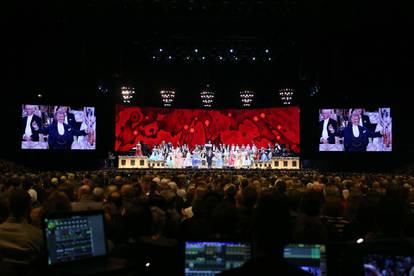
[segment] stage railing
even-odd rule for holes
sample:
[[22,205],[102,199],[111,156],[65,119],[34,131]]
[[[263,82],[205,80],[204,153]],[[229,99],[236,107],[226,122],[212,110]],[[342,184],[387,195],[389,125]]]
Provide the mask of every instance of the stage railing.
[[[300,169],[300,157],[274,157],[268,161],[254,161],[251,166],[247,167],[242,167],[244,166],[238,168],[234,167],[221,167],[220,169],[232,168],[239,169],[272,169],[295,170]],[[142,156],[118,156],[118,169],[123,169],[178,169],[167,165],[165,161],[156,161],[150,160],[146,157]],[[205,159],[201,159],[197,168],[202,169],[207,169],[207,163]],[[217,169],[213,164],[212,169]],[[193,166],[188,168],[194,168]]]

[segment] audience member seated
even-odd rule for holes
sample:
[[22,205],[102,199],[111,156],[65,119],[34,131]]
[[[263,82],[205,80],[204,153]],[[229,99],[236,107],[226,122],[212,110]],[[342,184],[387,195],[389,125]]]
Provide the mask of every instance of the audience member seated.
[[26,265],[32,265],[39,261],[44,251],[43,237],[41,231],[37,228],[29,224],[29,217],[31,209],[31,199],[28,193],[22,189],[14,189],[10,191],[9,200],[10,217],[5,222],[0,225],[0,254],[4,261],[17,264]]
[[86,185],[82,185],[77,191],[77,197],[78,201],[76,202],[72,202],[72,210],[75,211],[79,211],[94,210],[101,209],[104,207],[103,206],[102,202],[96,202],[95,199],[94,195],[92,193],[90,186]]
[[323,200],[323,196],[321,192],[313,190],[309,190],[303,195],[302,200],[300,207],[300,213],[297,218],[293,232],[293,237],[294,241],[299,242],[312,244],[316,243],[323,244],[327,241],[328,237],[328,233],[326,227],[322,222],[320,216],[321,205]]
[[64,192],[57,190],[52,192],[45,202],[44,202],[42,207],[34,208],[31,213],[31,217],[32,225],[37,226],[35,227],[41,228],[41,221],[42,217],[51,215],[52,214],[67,213],[72,211],[72,208],[70,200]]
[[292,229],[287,198],[282,194],[273,191],[271,192],[265,192],[259,199],[253,215],[253,258],[240,267],[228,270],[219,274],[225,276],[240,275],[312,275],[288,263],[283,258],[284,247],[289,243]]

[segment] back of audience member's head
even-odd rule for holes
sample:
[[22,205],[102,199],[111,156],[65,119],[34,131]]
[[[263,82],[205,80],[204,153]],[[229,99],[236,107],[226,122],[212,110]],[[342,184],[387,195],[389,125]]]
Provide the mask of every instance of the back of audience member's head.
[[113,192],[118,191],[118,187],[115,185],[110,185],[106,187],[105,191],[105,195],[108,196]]
[[13,188],[18,188],[20,185],[20,180],[18,176],[16,175],[12,175],[14,176],[10,176],[7,180],[6,178],[6,185],[9,189],[10,187]]
[[152,215],[151,210],[147,204],[135,204],[137,205],[132,205],[125,210],[124,216],[124,220],[126,225],[126,229],[128,234],[128,237],[134,239],[136,242],[140,236],[145,236],[151,234],[152,220]]
[[152,234],[157,234],[162,235],[163,231],[166,221],[166,214],[163,210],[158,207],[151,207],[152,221]]
[[282,255],[284,246],[289,242],[291,234],[292,228],[289,211],[289,207],[287,199],[284,195],[276,191],[267,191],[262,194],[258,200],[253,213],[253,239],[255,247],[258,251],[258,254],[273,255]]
[[100,202],[102,202],[104,198],[104,189],[100,187],[95,187],[92,192],[94,196],[95,200],[95,201]]
[[239,191],[239,195],[240,194],[238,198],[239,200],[239,205],[240,205],[247,208],[252,208],[255,206],[258,196],[257,188],[256,190],[254,187],[248,186]]
[[300,205],[302,194],[301,192],[295,189],[289,189],[291,190],[287,190],[285,193],[288,199],[290,210],[295,212],[298,211]]
[[169,209],[173,209],[174,207],[174,202],[176,195],[175,191],[174,191],[170,189],[165,189],[160,192],[160,194],[164,199],[166,204],[166,208]]
[[9,195],[9,205],[10,215],[19,220],[28,218],[31,210],[31,200],[30,196],[25,190],[18,188],[12,190]]
[[286,190],[286,186],[287,186],[285,181],[280,179],[278,180],[276,180],[274,184],[276,188],[279,192],[284,193]]
[[213,212],[217,205],[219,205],[223,200],[222,194],[217,193],[219,192],[212,191],[208,191],[203,198],[204,202],[207,209],[207,217],[210,218]]
[[228,183],[230,184],[226,184],[223,188],[224,194],[224,198],[228,200],[233,201],[235,200],[235,198],[237,191],[236,186],[234,184]]
[[222,238],[237,239],[237,231],[239,226],[238,221],[239,223],[239,214],[237,209],[231,202],[227,201],[222,201],[224,202],[219,203],[213,211],[211,218],[211,225],[213,233],[216,235],[216,238]]
[[79,187],[77,191],[77,198],[79,201],[82,197],[87,196],[92,194],[91,189],[89,185],[83,185]]
[[110,193],[107,198],[108,203],[113,203],[117,208],[121,208],[122,204],[122,199],[121,195],[118,191],[114,191]]
[[340,198],[336,196],[327,196],[324,203],[323,210],[324,215],[332,217],[339,217],[343,216],[343,211],[344,211],[342,203]]
[[57,190],[53,192],[49,195],[49,196],[45,201],[43,205],[43,214],[48,215],[54,213],[64,213],[72,211],[71,203],[67,195],[62,191]]
[[72,202],[76,200],[74,191],[74,187],[68,182],[66,182],[60,185],[59,184],[58,190],[59,190],[65,193],[69,200]]
[[300,207],[301,212],[309,216],[318,216],[320,213],[321,205],[323,200],[323,196],[322,193],[314,190],[308,190],[307,192],[303,194],[301,202]]

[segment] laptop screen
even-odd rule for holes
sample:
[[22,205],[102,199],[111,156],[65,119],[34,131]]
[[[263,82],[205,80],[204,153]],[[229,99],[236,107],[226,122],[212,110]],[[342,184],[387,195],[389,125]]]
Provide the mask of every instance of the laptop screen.
[[194,275],[203,276],[215,275],[225,270],[241,266],[248,260],[251,259],[251,249],[249,244],[234,242],[186,242],[185,247],[185,275],[190,276]]
[[391,255],[373,254],[369,254],[364,257],[364,273],[366,276],[397,275],[414,275],[414,253],[410,256],[399,256]]
[[308,245],[304,244],[291,244],[286,246],[284,250],[284,257],[288,262],[293,264],[305,271],[309,272],[313,275],[326,275],[326,263],[325,246],[317,244]]
[[48,251],[48,264],[51,265],[101,256],[105,256],[107,252],[104,228],[103,212],[80,212],[58,217],[54,217],[44,218],[43,230],[45,235],[47,251]]

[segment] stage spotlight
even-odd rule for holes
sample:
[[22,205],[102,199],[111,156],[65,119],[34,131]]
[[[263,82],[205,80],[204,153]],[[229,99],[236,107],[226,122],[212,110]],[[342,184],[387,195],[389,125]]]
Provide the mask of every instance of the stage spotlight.
[[161,48],[160,47],[159,52],[163,52],[163,49]]
[[240,91],[240,97],[242,104],[243,107],[250,107],[252,105],[255,94],[253,91],[247,90],[242,90],[244,91]]
[[39,94],[37,95],[39,99],[40,98],[42,97],[42,94]]
[[171,55],[167,57],[169,58],[167,59],[170,59],[171,61],[172,57]]
[[269,61],[271,61],[273,59],[269,57],[268,60]]
[[193,52],[198,53],[198,49],[197,48],[193,50],[195,51]]
[[289,105],[292,103],[293,97],[295,93],[295,89],[291,88],[281,88],[283,89],[279,89],[279,96],[283,105]]
[[207,85],[205,89],[203,89],[200,93],[200,97],[204,107],[206,108],[210,108],[212,105],[214,100],[215,94],[216,93],[212,92],[209,85]]
[[171,107],[173,102],[175,98],[175,91],[171,90],[161,90],[160,92],[161,98],[163,102],[164,107]]
[[265,53],[269,53],[269,49],[265,49]]
[[135,89],[133,87],[129,86],[122,86],[121,89],[121,94],[123,99],[123,103],[131,103],[131,101],[133,98],[135,94]]
[[219,60],[223,60],[223,57],[221,56],[219,56]]
[[229,50],[231,54],[232,53],[235,51],[232,49]]
[[202,60],[205,60],[205,57],[203,55]]
[[255,61],[256,59],[256,57],[252,57],[252,61]]
[[156,56],[152,56],[152,59],[156,59]]

